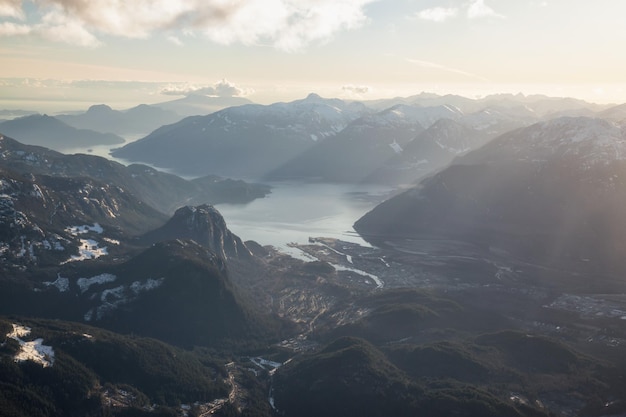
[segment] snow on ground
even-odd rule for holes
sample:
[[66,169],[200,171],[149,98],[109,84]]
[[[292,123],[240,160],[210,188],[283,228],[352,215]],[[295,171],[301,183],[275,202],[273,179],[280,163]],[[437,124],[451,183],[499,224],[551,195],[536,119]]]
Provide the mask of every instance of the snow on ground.
[[86,225],[72,226],[67,227],[65,230],[75,236],[81,234],[87,233],[91,231],[99,234],[103,233],[104,229],[98,224],[100,223],[94,223],[93,226]]
[[81,293],[85,293],[93,285],[97,284],[101,284],[115,281],[117,279],[116,275],[105,273],[89,278],[79,278],[76,282],[80,289]]
[[98,258],[102,256],[108,255],[107,247],[99,247],[99,243],[97,241],[90,239],[80,239],[79,255],[71,255],[70,259],[66,260],[64,263]]
[[145,283],[141,283],[140,281],[135,281],[130,285],[130,289],[136,294],[145,291],[149,291],[160,287],[164,280],[164,277],[159,279],[147,279]]
[[44,285],[48,287],[52,286],[56,287],[59,291],[60,292],[65,292],[69,290],[69,279],[67,278],[61,277],[60,274],[57,274],[57,278],[55,281],[51,282],[43,282]]
[[7,337],[14,339],[19,343],[21,350],[15,355],[14,360],[17,362],[25,361],[29,360],[40,364],[44,367],[52,366],[54,362],[55,356],[53,348],[50,346],[43,345],[43,339],[40,338],[33,341],[26,342],[21,338],[28,336],[32,332],[30,328],[21,325],[13,324],[13,331],[7,334]]
[[104,237],[103,240],[111,244],[115,245],[119,245],[121,241],[114,239]]
[[31,332],[31,328],[15,324],[12,324],[13,328],[12,332],[8,333],[5,337],[11,338],[15,340],[17,340],[23,337],[28,336]]
[[[96,293],[91,296],[91,299],[99,299],[101,304],[91,309],[85,313],[83,317],[85,321],[100,320],[107,314],[120,306],[128,303],[136,299],[140,293],[153,290],[161,286],[165,279],[164,278],[156,279],[149,278],[143,282],[139,281],[135,281],[128,285],[122,285],[112,288],[105,289],[100,293]],[[117,278],[113,275],[109,274],[104,274],[92,278],[88,281],[82,277],[82,282],[77,284],[82,288],[81,283],[84,285],[92,285],[96,283],[112,282]],[[94,279],[100,279],[96,282]]]

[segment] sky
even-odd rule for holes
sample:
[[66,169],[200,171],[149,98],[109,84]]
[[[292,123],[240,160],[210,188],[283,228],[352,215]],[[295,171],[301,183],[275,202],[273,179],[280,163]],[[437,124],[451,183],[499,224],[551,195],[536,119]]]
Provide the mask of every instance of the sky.
[[48,111],[79,110],[100,102],[122,109],[142,103],[155,103],[176,99],[192,92],[217,96],[242,96],[259,103],[294,100],[315,92],[326,97],[363,100],[410,95],[427,92],[478,97],[495,93],[517,93],[575,97],[598,103],[626,103],[626,0],[377,0],[0,0],[0,108]]

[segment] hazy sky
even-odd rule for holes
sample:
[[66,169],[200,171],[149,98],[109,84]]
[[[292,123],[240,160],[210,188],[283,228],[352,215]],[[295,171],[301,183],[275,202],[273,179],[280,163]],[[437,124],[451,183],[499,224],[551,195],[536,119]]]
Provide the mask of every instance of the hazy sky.
[[85,108],[91,103],[106,103],[118,108],[173,99],[194,89],[217,95],[243,95],[262,103],[299,98],[313,91],[325,96],[363,99],[411,95],[424,91],[474,96],[497,92],[518,92],[580,97],[595,102],[626,102],[626,0],[327,0],[0,0],[0,108],[53,109]]

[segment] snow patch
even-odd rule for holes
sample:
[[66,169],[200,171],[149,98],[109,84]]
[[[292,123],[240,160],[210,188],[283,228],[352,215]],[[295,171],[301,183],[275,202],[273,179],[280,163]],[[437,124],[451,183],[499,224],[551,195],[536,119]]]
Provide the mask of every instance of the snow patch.
[[136,281],[131,284],[130,288],[136,295],[142,292],[149,291],[157,288],[161,286],[165,278],[161,278],[159,279],[147,279],[144,284],[139,281]]
[[44,282],[43,284],[48,287],[52,286],[57,288],[59,292],[65,292],[69,290],[69,279],[64,277],[61,277],[60,274],[57,274],[57,278],[55,281],[51,282]]
[[86,225],[74,226],[70,226],[65,229],[67,232],[75,236],[87,233],[91,231],[100,234],[102,234],[104,230],[99,224],[100,223],[94,223],[93,226]]
[[398,154],[401,154],[403,151],[402,147],[394,140],[394,142],[388,145]]
[[43,345],[43,339],[39,338],[33,341],[26,342],[22,338],[30,335],[31,329],[27,327],[15,324],[13,324],[13,330],[6,336],[17,341],[21,348],[14,358],[15,362],[32,361],[40,364],[44,367],[49,367],[53,365],[55,358],[54,349],[50,346]]
[[86,260],[99,258],[99,257],[108,255],[107,247],[99,247],[99,243],[97,241],[90,239],[80,239],[79,255],[71,255],[70,259],[62,263]]
[[114,282],[117,278],[116,276],[112,274],[105,273],[89,278],[79,278],[76,282],[80,289],[81,293],[85,293],[93,285],[98,284],[102,284],[110,282]]

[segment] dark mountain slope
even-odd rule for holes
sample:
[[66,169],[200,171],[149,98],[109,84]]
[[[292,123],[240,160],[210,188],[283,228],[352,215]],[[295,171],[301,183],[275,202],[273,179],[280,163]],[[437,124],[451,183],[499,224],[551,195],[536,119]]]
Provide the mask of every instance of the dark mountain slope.
[[[205,360],[201,361],[191,354],[153,339],[124,336],[88,326],[67,322],[12,318],[0,320],[0,339],[5,341],[0,348],[0,373],[2,377],[0,393],[0,413],[4,416],[74,416],[131,415],[136,415],[143,410],[152,410],[155,415],[172,415],[180,403],[208,402],[214,399],[227,396],[228,390],[220,377],[223,370],[217,365]],[[26,360],[15,360],[29,345],[37,347],[32,351],[46,354],[33,354]]]
[[145,234],[139,240],[142,244],[147,245],[162,241],[177,239],[190,239],[208,248],[225,259],[232,257],[249,258],[251,254],[239,237],[230,232],[223,217],[214,207],[205,205],[195,207],[191,206],[181,207],[167,223],[161,227]]
[[134,234],[139,234],[158,226],[165,220],[164,215],[139,200],[122,188],[86,178],[71,178],[36,175],[23,176],[0,168],[0,244],[3,249],[0,255],[0,270],[37,274],[37,266],[45,267],[78,260],[96,258],[107,255],[123,240]]
[[224,259],[194,242],[177,240],[159,243],[131,257],[125,261],[72,262],[50,271],[42,270],[30,279],[0,279],[0,314],[15,314],[86,322],[115,331],[153,337],[176,345],[188,347],[196,345],[252,347],[278,336],[279,322],[263,316],[252,310],[231,283]]
[[269,191],[269,187],[216,177],[205,177],[192,180],[186,180],[177,176],[159,171],[144,165],[131,165],[127,167],[121,164],[101,157],[80,154],[66,155],[41,147],[25,145],[8,137],[0,136],[0,167],[5,167],[14,172],[26,174],[39,174],[62,177],[85,177],[104,182],[121,186],[155,208],[165,213],[172,213],[182,205],[209,203],[216,204],[222,202],[241,203],[265,196]]
[[544,416],[541,411],[528,407],[518,407],[500,400],[488,393],[467,385],[448,382],[435,382],[431,385],[413,382],[401,371],[389,362],[383,353],[375,347],[361,339],[353,338],[342,338],[333,342],[318,353],[301,357],[280,368],[275,377],[274,393],[276,407],[287,416],[360,416],[364,417],[429,415],[433,417],[450,415],[467,417],[474,416]]
[[442,238],[466,240],[484,246],[510,250],[514,255],[549,265],[605,273],[626,270],[623,254],[626,249],[626,218],[622,215],[626,201],[626,139],[621,127],[599,119],[577,118],[562,118],[538,124],[503,135],[480,149],[458,159],[452,166],[425,180],[418,186],[381,204],[356,222],[355,228],[370,240],[376,242],[401,238]]

